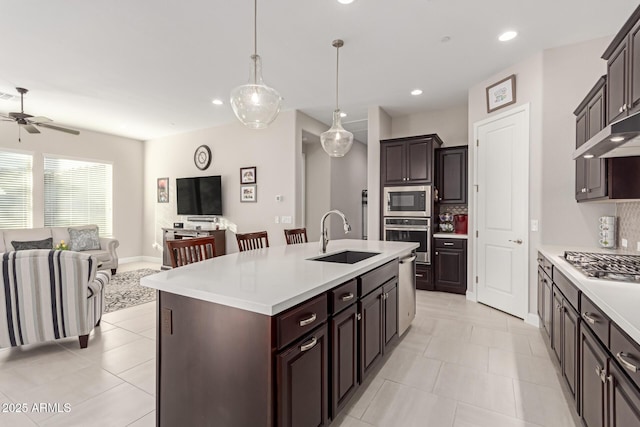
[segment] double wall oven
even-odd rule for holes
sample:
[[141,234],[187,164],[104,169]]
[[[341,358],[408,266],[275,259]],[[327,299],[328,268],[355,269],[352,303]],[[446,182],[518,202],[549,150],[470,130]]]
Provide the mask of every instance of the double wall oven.
[[403,186],[401,187],[385,187],[383,197],[384,214],[383,237],[385,241],[395,241],[416,242],[420,245],[416,252],[416,261],[425,264],[430,264],[431,226],[431,186]]

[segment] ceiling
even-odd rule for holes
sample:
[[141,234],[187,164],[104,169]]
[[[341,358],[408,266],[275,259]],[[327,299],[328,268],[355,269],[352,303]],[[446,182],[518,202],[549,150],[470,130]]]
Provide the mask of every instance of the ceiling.
[[[368,106],[380,105],[392,116],[396,116],[465,104],[468,87],[540,50],[615,34],[638,5],[636,0],[358,0],[347,6],[336,1],[262,0],[258,2],[258,53],[262,56],[264,80],[284,97],[284,110],[298,109],[329,125],[335,102],[335,50],[330,43],[340,37],[346,42],[340,53],[340,107],[348,113],[345,122],[365,123]],[[25,100],[27,113],[47,116],[60,124],[145,140],[226,123],[235,120],[228,101],[231,88],[247,82],[253,37],[253,2],[249,0],[159,0],[64,1],[0,0],[2,51],[0,55],[0,92],[15,94],[16,85],[31,89]],[[507,29],[516,29],[520,35],[509,43],[498,42],[497,36]],[[0,99],[0,112],[19,111],[19,101]],[[408,93],[418,87],[425,92],[416,98]],[[211,104],[213,97],[224,100],[222,107]]]

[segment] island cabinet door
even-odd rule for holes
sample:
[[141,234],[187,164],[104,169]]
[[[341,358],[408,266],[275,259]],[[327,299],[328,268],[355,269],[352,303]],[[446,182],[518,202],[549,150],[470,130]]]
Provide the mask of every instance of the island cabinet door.
[[327,325],[325,324],[281,352],[277,356],[277,427],[315,427],[328,425],[328,400],[329,396],[328,383],[328,342]]
[[581,418],[584,426],[589,427],[605,427],[606,403],[605,386],[604,382],[606,378],[607,364],[607,356],[606,351],[584,324],[580,329],[580,351],[581,357],[580,362],[579,393]]
[[360,323],[360,378],[361,382],[382,356],[383,348],[383,310],[382,287],[380,287],[359,301],[359,311],[361,316]]
[[356,304],[352,304],[351,306],[331,319],[332,353],[331,359],[332,373],[332,385],[331,414],[333,419],[348,401],[358,387],[358,313]]
[[387,284],[383,286],[384,316],[384,347],[391,343],[393,339],[398,336],[398,294],[397,279],[394,279]]
[[610,360],[609,393],[608,392],[609,404],[609,427],[640,426],[640,393],[630,380],[624,375],[614,362]]

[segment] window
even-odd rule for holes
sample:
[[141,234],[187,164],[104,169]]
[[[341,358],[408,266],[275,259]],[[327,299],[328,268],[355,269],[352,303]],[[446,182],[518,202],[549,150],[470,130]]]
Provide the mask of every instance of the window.
[[0,151],[0,228],[32,228],[32,155],[13,152]]
[[45,227],[97,224],[101,235],[108,236],[112,235],[112,165],[110,164],[51,157],[44,157],[44,185],[45,207],[44,217]]

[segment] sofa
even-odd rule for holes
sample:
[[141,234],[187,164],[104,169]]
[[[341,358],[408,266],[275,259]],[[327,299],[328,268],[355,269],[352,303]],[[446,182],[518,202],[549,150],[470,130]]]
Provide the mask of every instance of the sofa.
[[97,258],[82,252],[36,249],[6,252],[0,255],[0,348],[13,347],[71,337],[78,336],[81,348],[87,348],[89,334],[100,322],[104,307],[104,290],[111,277],[109,270],[97,271]]
[[17,249],[13,246],[12,242],[34,242],[41,241],[52,238],[52,246],[44,247],[42,249],[51,249],[62,241],[71,245],[68,249],[76,251],[80,250],[84,253],[95,257],[100,265],[98,269],[103,270],[110,269],[112,274],[115,275],[118,267],[118,257],[115,249],[119,246],[119,242],[116,238],[99,237],[99,249],[93,249],[85,250],[82,248],[73,248],[70,232],[71,229],[77,232],[84,231],[98,230],[97,225],[88,225],[84,226],[62,227],[56,227],[25,229],[0,229],[0,253],[13,251]]

